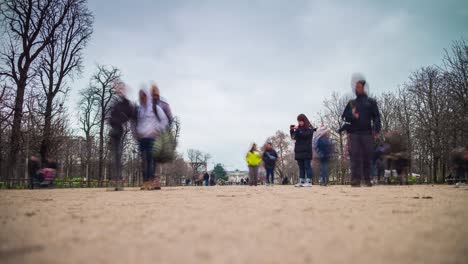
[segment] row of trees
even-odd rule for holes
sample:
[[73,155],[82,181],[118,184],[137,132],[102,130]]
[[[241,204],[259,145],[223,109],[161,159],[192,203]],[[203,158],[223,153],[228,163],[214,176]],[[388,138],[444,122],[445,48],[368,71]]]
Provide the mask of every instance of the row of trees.
[[82,70],[82,53],[92,34],[93,17],[88,8],[85,0],[4,0],[0,6],[0,23],[1,27],[0,56],[0,131],[0,143],[8,148],[2,147],[0,154],[0,168],[2,176],[18,178],[27,165],[26,156],[33,152],[39,152],[43,160],[48,159],[50,155],[64,150],[64,146],[68,144],[67,139],[70,135],[67,112],[64,104],[72,80],[80,75]]
[[[37,153],[44,160],[51,158],[56,159],[60,165],[60,175],[67,177],[79,177],[87,179],[105,180],[108,175],[110,163],[106,121],[111,106],[116,96],[112,85],[122,77],[121,71],[114,66],[98,65],[87,86],[80,90],[78,106],[65,104],[72,82],[83,73],[83,51],[90,39],[93,29],[93,16],[87,7],[87,0],[5,0],[0,5],[0,146],[0,174],[2,178],[23,178],[27,171],[28,157]],[[445,51],[443,62],[439,65],[423,67],[412,73],[406,82],[393,91],[374,96],[378,99],[381,112],[384,131],[401,130],[407,136],[412,162],[410,171],[424,175],[429,182],[442,182],[450,170],[450,153],[453,148],[466,144],[468,129],[467,107],[468,103],[467,73],[468,49],[465,39],[454,42],[451,48]],[[183,179],[194,179],[207,170],[210,155],[194,149],[187,151],[187,162],[180,153],[174,163],[164,165],[162,169],[167,184],[181,184]],[[272,141],[279,154],[277,175],[296,180],[297,170],[292,151],[292,141],[287,133],[279,131],[266,141]],[[317,125],[325,124],[335,131],[342,125],[341,113],[349,98],[334,93],[323,101],[323,109],[317,116]],[[335,142],[335,153],[332,166],[332,175],[340,182],[345,183],[348,173],[346,135],[333,133],[332,137]],[[137,182],[141,174],[137,147],[127,128],[124,144],[124,176]],[[79,124],[79,129],[72,129],[71,120]],[[77,121],[68,114],[78,112]]]
[[[381,113],[382,127],[381,139],[386,132],[396,130],[401,131],[407,138],[409,152],[411,159],[410,171],[421,175],[423,182],[442,183],[451,172],[451,153],[454,148],[466,146],[468,137],[468,47],[465,40],[454,41],[451,48],[445,51],[442,64],[423,67],[412,73],[406,82],[393,91],[371,95],[377,99]],[[335,133],[343,124],[342,113],[345,106],[351,98],[346,97],[334,92],[331,96],[323,101],[323,110],[317,114],[315,125],[325,125],[333,131],[331,137],[334,142],[334,154],[331,166],[331,173],[333,180],[342,183],[349,181],[349,170],[346,134]],[[273,143],[279,155],[276,171],[280,178],[287,176],[295,181],[297,177],[297,170],[293,152],[293,143],[288,134],[282,131],[277,131],[275,135],[270,137],[265,141]]]

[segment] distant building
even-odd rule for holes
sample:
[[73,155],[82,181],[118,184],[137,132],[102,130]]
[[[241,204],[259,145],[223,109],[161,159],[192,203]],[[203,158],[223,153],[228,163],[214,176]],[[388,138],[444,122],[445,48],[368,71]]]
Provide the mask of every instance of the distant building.
[[241,179],[247,179],[248,177],[248,172],[246,171],[234,170],[236,171],[227,171],[228,183],[235,184],[237,184],[241,182]]

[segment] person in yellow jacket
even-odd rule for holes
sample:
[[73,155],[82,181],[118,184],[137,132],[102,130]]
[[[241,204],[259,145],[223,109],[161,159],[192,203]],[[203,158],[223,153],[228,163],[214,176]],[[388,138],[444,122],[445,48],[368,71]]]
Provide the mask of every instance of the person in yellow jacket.
[[249,185],[252,186],[257,186],[258,180],[258,176],[259,166],[262,162],[262,158],[259,151],[257,150],[257,146],[254,142],[249,152],[247,153],[246,158],[247,163],[249,168]]

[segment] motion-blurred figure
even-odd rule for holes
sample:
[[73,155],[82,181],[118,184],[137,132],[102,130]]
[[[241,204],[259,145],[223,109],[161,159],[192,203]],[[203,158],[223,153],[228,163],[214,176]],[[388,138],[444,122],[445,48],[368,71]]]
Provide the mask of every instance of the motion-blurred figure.
[[204,185],[207,186],[209,186],[209,182],[210,176],[207,171],[206,173],[205,171],[205,174],[203,176]]
[[379,109],[376,101],[367,95],[369,86],[364,76],[360,74],[354,74],[352,77],[352,87],[357,97],[348,103],[342,115],[345,122],[349,123],[347,130],[349,132],[350,142],[351,176],[351,185],[358,188],[363,180],[368,187],[372,186],[370,179],[371,173],[371,164],[374,144],[373,137],[380,133],[381,125]]
[[43,181],[43,176],[40,170],[41,168],[40,160],[39,160],[38,156],[32,155],[29,160],[28,163],[28,167],[30,184],[30,188],[33,189]]
[[399,179],[400,185],[408,184],[408,170],[410,163],[409,155],[408,150],[408,143],[405,136],[399,131],[392,131],[385,134],[384,156],[387,160],[390,170],[395,169],[397,172]]
[[246,161],[248,165],[249,169],[249,175],[248,182],[250,186],[257,186],[258,182],[258,177],[259,165],[261,164],[262,160],[262,159],[255,143],[253,143],[253,144],[246,156]]
[[160,96],[160,91],[156,84],[152,84],[149,94],[144,90],[140,90],[139,96],[140,98],[140,104],[137,111],[135,124],[136,136],[138,140],[140,152],[142,153],[142,162],[144,183],[142,187],[143,190],[157,190],[161,189],[160,178],[160,173],[155,172],[157,168],[155,158],[153,155],[153,148],[156,139],[168,131],[170,125],[173,121],[173,118],[170,106],[168,102]]
[[272,142],[268,142],[265,147],[265,150],[262,157],[264,165],[266,172],[266,183],[267,187],[269,185],[273,186],[274,184],[274,173],[275,169],[276,161],[278,157],[277,153],[273,148]]
[[328,128],[323,126],[318,129],[313,141],[313,145],[316,153],[317,153],[319,159],[320,173],[320,185],[325,186],[329,185],[329,177],[328,166],[330,159],[332,155],[333,148],[332,143],[330,139],[330,132]]
[[123,144],[124,126],[131,120],[136,118],[135,106],[126,98],[126,85],[120,80],[114,83],[114,87],[117,97],[111,109],[109,121],[110,128],[110,135],[112,158],[112,163],[111,178],[115,184],[114,188],[107,189],[109,190],[118,191],[123,190],[122,169],[122,152]]
[[451,153],[451,158],[452,168],[454,172],[455,176],[455,181],[460,184],[461,183],[465,183],[466,181],[466,176],[468,169],[468,146],[464,146],[466,147],[461,147],[454,149]]
[[292,139],[295,140],[295,146],[294,150],[295,156],[295,160],[297,161],[299,168],[299,182],[294,186],[299,187],[312,187],[312,180],[313,174],[311,164],[313,154],[312,149],[312,142],[313,134],[315,130],[309,120],[304,114],[300,114],[297,118],[298,126],[292,125],[290,127],[290,134]]

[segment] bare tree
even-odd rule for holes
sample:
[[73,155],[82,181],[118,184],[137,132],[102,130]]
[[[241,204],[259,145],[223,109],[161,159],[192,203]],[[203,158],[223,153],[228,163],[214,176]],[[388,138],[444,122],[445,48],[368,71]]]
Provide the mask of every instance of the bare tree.
[[344,124],[342,117],[341,118],[343,110],[351,98],[344,96],[340,96],[338,93],[334,92],[329,99],[325,99],[323,103],[324,109],[322,120],[324,125],[325,125],[332,131],[331,135],[331,139],[335,142],[337,152],[335,159],[338,163],[338,177],[341,183],[344,184],[347,170],[348,166],[348,157],[346,141],[346,135],[342,133],[336,133]]
[[197,177],[202,173],[207,170],[207,164],[209,160],[211,157],[211,155],[207,153],[203,153],[202,151],[194,149],[188,149],[187,152],[188,156],[189,164],[192,170],[192,183],[194,183],[196,178]]
[[0,75],[8,77],[10,82],[16,86],[16,92],[14,102],[14,112],[10,143],[9,158],[9,172],[16,177],[17,175],[16,167],[20,145],[24,97],[26,88],[31,78],[35,73],[35,64],[40,55],[53,39],[56,34],[57,29],[64,23],[66,17],[77,2],[83,2],[85,1],[73,0],[60,1],[58,0],[5,0],[0,11],[0,22],[6,31],[2,47],[0,51]]
[[[82,52],[88,41],[92,33],[93,16],[86,6],[86,1],[75,1],[66,15],[64,21],[55,31],[54,35],[41,54],[40,59],[38,74],[42,86],[45,109],[43,110],[44,120],[43,134],[40,152],[43,161],[47,159],[49,153],[52,129],[51,128],[52,119],[59,109],[63,102],[68,91],[68,87],[66,81],[81,73],[82,65]],[[49,19],[44,27],[49,28],[54,26]],[[62,100],[56,103],[57,95],[63,93]]]
[[79,118],[80,128],[85,135],[86,148],[85,163],[85,169],[87,182],[89,188],[91,185],[90,179],[91,173],[91,167],[90,162],[92,155],[92,150],[93,140],[95,133],[95,129],[99,124],[99,114],[97,110],[98,103],[96,98],[94,96],[93,91],[89,89],[85,89],[80,94],[81,98],[79,104]]
[[113,101],[116,97],[116,93],[113,88],[113,84],[120,79],[121,75],[120,70],[113,66],[97,65],[97,72],[91,77],[91,81],[89,87],[85,89],[84,94],[92,98],[92,102],[91,106],[94,112],[89,113],[97,113],[98,131],[99,142],[98,155],[99,159],[98,164],[98,178],[100,182],[103,178],[105,153],[104,145],[105,141],[105,131],[107,118]]
[[287,176],[291,174],[291,171],[288,170],[289,166],[287,164],[291,162],[288,158],[292,152],[292,141],[289,135],[282,131],[278,130],[275,134],[267,139],[265,143],[271,142],[277,152],[278,156],[276,163],[275,171],[280,177],[281,181]]

